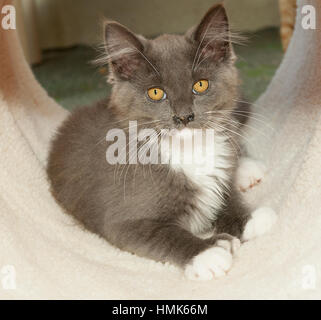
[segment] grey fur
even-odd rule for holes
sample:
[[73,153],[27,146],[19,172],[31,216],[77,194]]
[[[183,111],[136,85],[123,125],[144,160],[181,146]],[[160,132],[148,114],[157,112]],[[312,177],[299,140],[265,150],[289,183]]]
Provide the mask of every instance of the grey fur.
[[[231,145],[238,141],[242,124],[246,117],[238,117],[235,111],[246,108],[246,105],[238,105],[235,101],[239,99],[239,81],[237,71],[234,65],[234,55],[230,41],[226,40],[228,26],[224,8],[220,5],[211,8],[198,27],[191,30],[185,35],[163,35],[153,40],[148,40],[140,36],[136,36],[116,22],[109,22],[105,25],[107,55],[105,61],[109,62],[111,73],[110,78],[113,83],[112,97],[93,106],[77,109],[61,126],[52,143],[47,170],[53,195],[61,206],[91,231],[100,235],[118,248],[159,261],[168,261],[177,265],[184,266],[196,255],[214,244],[222,233],[240,237],[248,214],[233,187],[233,182],[237,160],[237,153],[229,157],[232,169],[228,170],[230,188],[224,191],[225,204],[219,212],[213,212],[213,219],[208,222],[208,229],[215,229],[215,235],[208,239],[202,239],[178,222],[187,218],[188,212],[186,208],[195,206],[195,195],[201,190],[182,172],[170,170],[169,165],[121,165],[117,166],[108,164],[105,157],[107,146],[105,137],[108,130],[116,127],[126,129],[129,120],[137,120],[140,124],[160,120],[154,124],[154,129],[169,128],[180,128],[185,125],[173,122],[173,116],[185,117],[193,112],[196,118],[186,126],[193,128],[207,128],[209,119],[214,128],[223,135],[229,131],[220,129],[222,125],[237,133],[229,133],[229,141]],[[155,103],[146,96],[147,89],[155,86],[163,88],[167,93],[168,99]],[[210,86],[206,94],[194,96],[192,92],[193,83],[201,79],[209,79]],[[215,111],[225,115],[230,122],[216,116]],[[206,32],[217,35],[213,42]],[[140,127],[152,127],[147,124]]]

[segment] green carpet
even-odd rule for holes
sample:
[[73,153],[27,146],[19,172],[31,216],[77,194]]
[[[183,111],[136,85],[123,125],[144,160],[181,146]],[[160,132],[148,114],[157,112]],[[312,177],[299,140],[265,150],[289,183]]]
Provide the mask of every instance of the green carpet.
[[[97,57],[97,53],[93,48],[82,46],[78,46],[73,48],[63,50],[45,51],[43,55],[44,58],[42,63],[32,68],[36,77],[41,84],[54,99],[64,107],[70,110],[78,106],[89,104],[108,95],[110,91],[110,86],[106,83],[104,75],[100,74],[97,68],[89,63]],[[237,63],[243,82],[243,90],[246,97],[251,101],[256,100],[269,83],[283,56],[278,29],[268,29],[256,33],[248,35],[249,39],[248,43],[244,46],[238,46],[234,49],[239,58]]]

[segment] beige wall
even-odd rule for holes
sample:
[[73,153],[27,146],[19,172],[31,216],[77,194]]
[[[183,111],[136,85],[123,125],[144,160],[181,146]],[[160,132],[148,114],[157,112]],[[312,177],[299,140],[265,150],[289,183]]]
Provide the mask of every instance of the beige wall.
[[[35,0],[37,6],[38,16],[39,36],[41,47],[46,48],[69,45],[76,43],[87,43],[91,44],[100,41],[99,30],[99,21],[105,17],[117,20],[137,32],[149,36],[165,32],[183,32],[192,25],[198,22],[207,9],[217,1],[212,0],[110,0]],[[225,0],[226,6],[232,23],[238,30],[254,30],[268,26],[274,26],[279,24],[278,9],[278,0]]]
[[39,62],[41,59],[41,50],[38,37],[39,35],[37,28],[36,19],[36,10],[34,0],[14,0],[13,3],[16,9],[17,18],[16,19],[18,33],[23,50],[27,61],[33,64]]
[[[134,31],[149,36],[165,33],[175,32],[182,33],[194,24],[198,23],[208,8],[219,1],[215,0],[113,0],[15,0],[17,11],[18,29],[28,61],[33,63],[40,61],[40,53],[42,49],[70,46],[76,44],[95,44],[102,41],[101,33],[101,21],[105,18],[116,20],[124,24]],[[225,0],[225,5],[227,9],[231,24],[237,31],[251,31],[266,27],[279,25],[278,0]]]

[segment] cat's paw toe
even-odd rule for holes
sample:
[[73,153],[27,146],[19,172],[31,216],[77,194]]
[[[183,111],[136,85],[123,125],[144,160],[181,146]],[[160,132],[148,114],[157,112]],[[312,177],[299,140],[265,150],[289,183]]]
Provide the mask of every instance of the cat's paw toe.
[[233,254],[237,252],[240,248],[241,246],[241,242],[238,238],[234,238],[232,241],[231,246],[232,244],[232,252]]
[[242,158],[239,163],[239,166],[237,170],[236,177],[236,184],[239,189],[243,192],[245,192],[261,182],[264,176],[266,171],[266,167],[265,166],[262,162],[248,158]]
[[231,239],[218,239],[215,244],[215,245],[223,248],[233,254],[235,254],[239,249],[241,245],[241,243],[239,239],[231,236]]
[[268,207],[263,207],[256,209],[252,214],[250,220],[246,223],[242,237],[242,240],[246,241],[249,240],[253,239],[264,234],[270,230],[277,220],[277,215],[274,210]]
[[232,256],[231,252],[219,246],[215,246],[202,252],[193,258],[192,262],[186,266],[185,270],[185,274],[188,279],[195,280],[210,280],[214,278],[218,278],[224,276],[229,269],[231,268],[232,264]]

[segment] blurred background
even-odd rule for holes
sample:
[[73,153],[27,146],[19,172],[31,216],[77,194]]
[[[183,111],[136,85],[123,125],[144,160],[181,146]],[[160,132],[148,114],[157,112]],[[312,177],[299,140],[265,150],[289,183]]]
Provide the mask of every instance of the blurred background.
[[[85,105],[108,95],[110,88],[105,79],[107,68],[98,68],[89,63],[99,55],[95,48],[103,41],[101,24],[104,17],[115,20],[125,25],[133,31],[148,37],[153,37],[163,33],[183,33],[192,26],[198,23],[210,6],[221,1],[209,0],[196,1],[192,0],[90,0],[16,0],[14,4],[17,10],[18,31],[25,54],[37,79],[54,99],[64,107],[70,110],[80,105]],[[253,102],[265,89],[282,59],[283,55],[279,32],[280,21],[278,0],[224,0],[232,29],[240,31],[248,37],[248,44],[240,46],[236,46],[235,50],[239,58],[237,63],[243,82],[243,90],[246,97]]]

